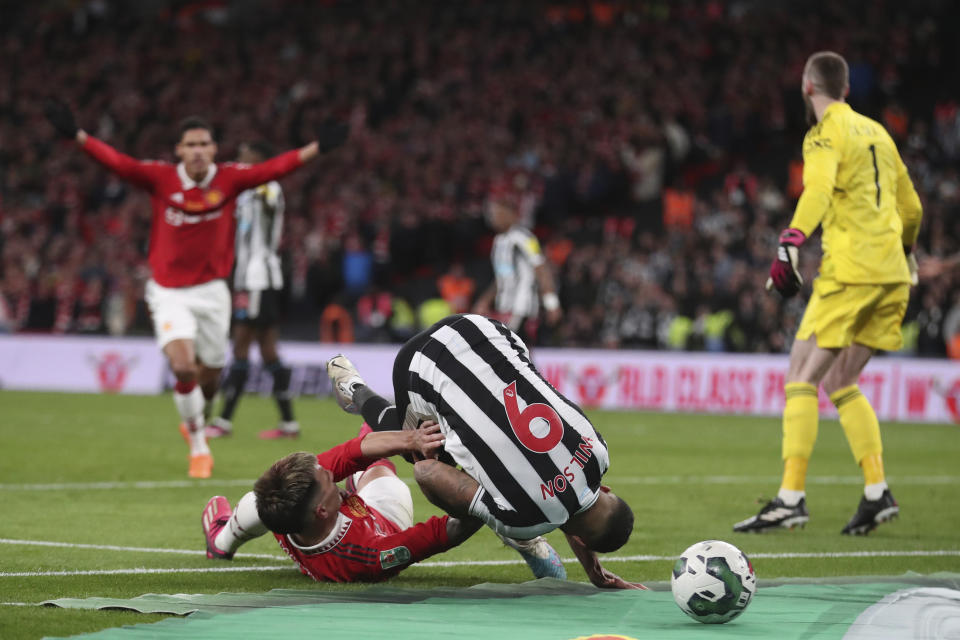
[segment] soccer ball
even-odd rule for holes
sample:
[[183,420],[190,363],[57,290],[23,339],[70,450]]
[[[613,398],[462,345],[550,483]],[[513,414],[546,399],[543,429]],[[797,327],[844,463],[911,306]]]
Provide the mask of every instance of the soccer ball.
[[685,550],[674,565],[671,582],[672,592],[677,605],[689,616],[701,623],[718,624],[728,622],[742,613],[750,603],[757,586],[755,573],[749,559],[736,547],[726,542],[714,540],[709,540],[696,543]]

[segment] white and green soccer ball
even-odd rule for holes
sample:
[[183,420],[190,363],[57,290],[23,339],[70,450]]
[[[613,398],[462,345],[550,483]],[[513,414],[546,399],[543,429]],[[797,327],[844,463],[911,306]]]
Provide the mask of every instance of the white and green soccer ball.
[[672,592],[677,605],[690,617],[702,623],[711,624],[725,623],[740,615],[750,603],[757,587],[756,577],[752,565],[746,555],[733,545],[723,541],[707,540],[692,545],[683,552],[674,565],[671,582]]

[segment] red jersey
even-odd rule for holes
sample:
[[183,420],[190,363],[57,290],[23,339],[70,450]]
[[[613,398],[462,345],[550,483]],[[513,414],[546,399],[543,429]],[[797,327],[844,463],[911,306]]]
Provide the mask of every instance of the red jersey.
[[[299,566],[301,572],[319,581],[347,582],[356,581],[377,581],[391,577],[411,564],[451,548],[445,527],[450,516],[435,517],[404,530],[400,528],[362,500],[359,496],[341,491],[342,502],[334,528],[326,539],[314,547],[302,548],[294,544],[287,535],[274,534],[281,546]],[[317,456],[318,463],[333,474],[336,482],[357,471],[364,469],[375,460],[363,457],[360,451],[360,436]]]
[[199,184],[189,177],[183,166],[161,161],[139,161],[88,135],[83,150],[123,179],[150,192],[153,212],[148,257],[154,280],[163,287],[183,287],[201,284],[215,279],[228,277],[234,261],[235,223],[235,197],[243,191],[284,176],[302,165],[296,149],[259,164],[212,163],[206,177]]

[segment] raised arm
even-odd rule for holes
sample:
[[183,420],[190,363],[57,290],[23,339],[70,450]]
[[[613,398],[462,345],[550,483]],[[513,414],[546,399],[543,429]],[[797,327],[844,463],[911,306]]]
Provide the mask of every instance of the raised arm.
[[44,112],[51,125],[62,138],[74,140],[86,153],[125,180],[149,190],[153,184],[153,173],[156,163],[139,161],[118,151],[109,145],[89,135],[77,126],[72,110],[65,102],[52,98],[47,100],[44,106]]
[[154,183],[154,170],[160,164],[150,161],[140,161],[118,151],[106,143],[79,130],[76,135],[76,139],[82,150],[121,178],[144,189],[151,190]]
[[322,123],[316,132],[315,140],[299,148],[282,154],[262,163],[240,168],[237,175],[236,185],[239,192],[282,177],[316,158],[319,154],[331,151],[342,145],[346,140],[349,134],[349,128],[345,124],[329,119]]
[[300,167],[308,160],[316,156],[316,143],[311,143],[300,149],[288,151],[263,162],[253,165],[229,165],[236,171],[234,180],[235,188],[237,193],[283,177]]

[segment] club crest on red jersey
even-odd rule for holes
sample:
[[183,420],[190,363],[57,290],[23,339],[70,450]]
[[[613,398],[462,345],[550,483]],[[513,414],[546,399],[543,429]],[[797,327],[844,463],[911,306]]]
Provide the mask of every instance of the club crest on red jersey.
[[353,517],[362,518],[368,517],[369,513],[361,499],[354,495],[345,499],[343,504]]

